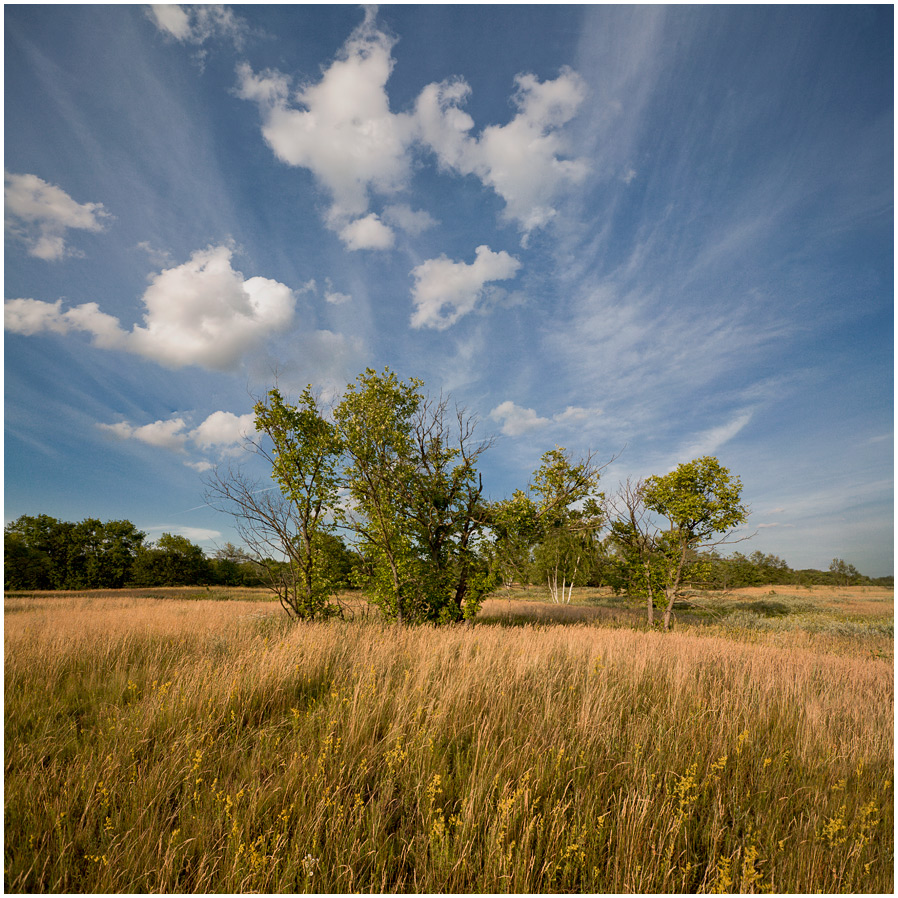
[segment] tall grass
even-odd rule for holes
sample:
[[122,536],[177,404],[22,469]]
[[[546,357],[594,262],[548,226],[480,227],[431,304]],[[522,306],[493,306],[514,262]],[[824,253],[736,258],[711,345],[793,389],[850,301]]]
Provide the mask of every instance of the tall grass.
[[893,892],[893,692],[890,660],[744,642],[690,632],[667,634],[580,624],[401,629],[369,621],[290,626],[263,604],[106,599],[35,606],[7,617],[5,635],[5,888],[15,892],[364,892],[705,892]]

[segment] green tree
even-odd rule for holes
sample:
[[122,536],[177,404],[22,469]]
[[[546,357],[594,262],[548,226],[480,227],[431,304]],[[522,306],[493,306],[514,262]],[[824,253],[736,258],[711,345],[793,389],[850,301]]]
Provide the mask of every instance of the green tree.
[[508,589],[515,581],[524,583],[529,579],[533,548],[537,545],[540,532],[536,505],[523,490],[515,490],[511,498],[493,503],[489,506],[488,514],[492,540],[488,543],[489,561],[493,576]]
[[266,400],[255,403],[255,425],[260,440],[249,445],[268,465],[277,488],[265,487],[239,469],[216,470],[207,481],[207,500],[209,504],[234,515],[239,532],[266,585],[276,593],[283,608],[294,619],[311,620],[343,613],[335,594],[339,585],[326,553],[338,521],[340,438],[336,427],[324,415],[310,387],[305,388],[295,406],[287,403],[278,389],[270,390]]
[[563,447],[557,447],[542,455],[542,463],[534,475],[530,490],[535,496],[535,515],[539,531],[539,543],[534,553],[534,570],[538,578],[546,583],[551,597],[555,603],[569,603],[574,584],[584,582],[592,567],[592,559],[597,550],[596,538],[603,521],[603,513],[599,503],[605,497],[597,493],[601,470],[593,465],[591,453],[586,459],[575,462]]
[[344,482],[350,501],[344,519],[356,537],[363,560],[361,583],[386,617],[400,622],[455,621],[473,617],[491,584],[474,548],[484,524],[483,486],[475,464],[490,443],[474,440],[474,422],[459,408],[452,417],[446,400],[430,401],[421,392],[422,383],[415,379],[403,383],[387,368],[382,374],[368,368],[345,392],[334,413],[345,455]]
[[133,586],[187,586],[207,584],[213,580],[213,570],[211,564],[200,547],[192,543],[185,537],[177,534],[163,533],[155,543],[141,548],[133,564],[131,577]]
[[847,563],[842,559],[838,558],[834,558],[829,566],[829,570],[834,576],[839,585],[849,586],[852,582],[860,577],[859,573],[853,565]]
[[625,589],[629,596],[646,602],[648,624],[654,626],[654,609],[659,604],[664,588],[664,567],[663,558],[657,549],[657,532],[650,519],[644,496],[645,483],[641,480],[635,481],[628,480],[610,502],[616,517],[611,521],[608,541],[612,549],[611,584],[617,593]]
[[715,457],[707,456],[681,464],[667,475],[650,477],[644,482],[642,498],[648,510],[666,519],[670,527],[656,537],[655,544],[663,560],[664,589],[666,600],[663,616],[664,630],[669,629],[674,604],[681,591],[688,562],[699,550],[722,544],[728,533],[747,520],[748,510],[741,502],[742,484]]
[[129,521],[103,521],[88,518],[78,523],[64,522],[47,515],[23,516],[5,527],[5,582],[9,588],[58,589],[90,589],[123,587],[129,580],[132,567],[146,536]]

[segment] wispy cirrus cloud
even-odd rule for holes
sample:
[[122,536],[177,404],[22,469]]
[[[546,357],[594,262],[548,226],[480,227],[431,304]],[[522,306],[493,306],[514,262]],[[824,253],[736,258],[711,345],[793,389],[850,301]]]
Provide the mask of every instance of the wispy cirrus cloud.
[[78,203],[61,188],[46,181],[33,174],[16,174],[5,172],[5,232],[24,243],[30,255],[49,261],[58,261],[68,256],[80,254],[68,246],[66,242],[68,230],[82,230],[95,233],[103,230],[112,217],[100,202]]

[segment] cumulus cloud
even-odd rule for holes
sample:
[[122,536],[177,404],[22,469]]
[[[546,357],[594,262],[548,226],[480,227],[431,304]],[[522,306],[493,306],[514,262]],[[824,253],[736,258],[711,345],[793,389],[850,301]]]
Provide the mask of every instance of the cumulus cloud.
[[255,432],[255,414],[249,413],[239,416],[227,411],[216,411],[209,416],[196,428],[189,433],[190,440],[200,448],[205,449],[235,446],[240,444],[251,434]]
[[225,38],[231,40],[236,47],[240,48],[247,30],[245,21],[236,16],[232,10],[222,5],[188,5],[184,6],[164,4],[150,5],[149,16],[159,30],[168,36],[187,44],[200,45],[212,38]]
[[415,281],[412,291],[414,310],[410,322],[414,328],[428,327],[444,331],[462,316],[472,311],[483,293],[484,285],[489,282],[513,278],[520,266],[520,262],[505,251],[493,252],[485,244],[476,248],[474,263],[450,261],[445,255],[423,262],[411,271]]
[[523,244],[532,231],[546,225],[556,214],[554,203],[559,192],[564,186],[581,182],[588,172],[586,160],[563,158],[566,146],[560,129],[574,117],[585,96],[585,83],[572,69],[564,67],[556,79],[540,82],[533,74],[520,74],[515,77],[516,90],[513,99],[519,113],[506,125],[489,125],[477,138],[470,135],[474,121],[462,108],[470,93],[470,87],[461,79],[451,79],[425,87],[416,102],[416,116],[423,140],[433,151],[444,169],[462,174],[474,174],[506,201],[504,216],[517,224],[524,236]]
[[[332,204],[327,216],[328,225],[347,240],[356,232],[351,228],[344,237],[344,229],[356,219],[366,220],[370,191],[388,195],[404,187],[409,175],[409,148],[415,134],[412,116],[391,113],[386,88],[394,63],[391,52],[394,41],[374,25],[374,12],[368,9],[363,23],[353,32],[318,82],[303,84],[291,94],[290,78],[272,69],[256,74],[246,62],[238,67],[237,96],[257,103],[262,117],[262,135],[278,159],[290,165],[308,168],[331,196]],[[385,225],[368,230],[379,234],[377,245],[367,248],[386,248]]]
[[182,417],[166,420],[158,420],[150,424],[136,427],[126,422],[121,422],[114,424],[97,424],[100,428],[124,440],[132,439],[157,448],[162,448],[177,451],[184,451],[187,439],[186,424]]
[[520,407],[512,401],[505,401],[492,410],[489,414],[490,418],[500,422],[502,433],[509,436],[518,436],[531,431],[543,428],[552,423],[563,425],[570,424],[580,424],[602,413],[600,409],[569,406],[562,412],[556,414],[551,418],[539,416],[534,409]]
[[510,400],[502,403],[493,409],[489,414],[490,418],[500,423],[502,433],[509,436],[519,436],[525,433],[542,428],[551,423],[550,419],[538,416],[535,410],[518,406]]
[[[182,415],[165,420],[158,420],[150,424],[138,426],[126,421],[111,424],[98,422],[97,427],[121,440],[133,440],[153,447],[186,454],[189,445],[204,452],[215,452],[220,459],[238,452],[248,437],[255,432],[254,413],[239,415],[226,411],[215,411],[192,429]],[[207,459],[196,461],[185,461],[186,465],[200,472],[211,469],[214,465]]]
[[32,174],[12,174],[5,171],[5,227],[6,233],[24,242],[30,255],[49,261],[56,261],[75,254],[66,244],[66,231],[71,230],[102,231],[110,216],[101,203],[78,203],[62,189]]
[[131,352],[173,368],[195,365],[221,371],[235,368],[245,354],[256,348],[266,336],[284,329],[293,319],[296,299],[292,290],[279,282],[262,277],[246,278],[231,266],[232,249],[225,245],[197,251],[183,264],[163,271],[153,277],[143,297],[144,323],[126,332],[116,318],[101,311],[96,303],[86,303],[62,312],[61,301],[50,303],[29,299],[7,300],[5,304],[5,329],[13,333],[34,334],[44,331],[60,333],[79,331],[91,334],[97,347]]
[[392,248],[395,242],[395,233],[380,220],[376,214],[372,213],[345,225],[338,234],[348,250],[372,249],[381,250]]
[[[325,221],[352,248],[389,249],[394,245],[382,220],[369,216],[371,194],[392,195],[409,185],[413,149],[420,146],[433,152],[444,171],[475,175],[505,201],[504,217],[520,227],[525,244],[529,234],[556,216],[556,198],[563,187],[580,182],[589,171],[585,160],[567,158],[563,126],[574,117],[585,96],[584,80],[567,66],[555,78],[542,82],[532,74],[517,74],[512,99],[518,113],[506,125],[489,125],[474,137],[474,120],[462,109],[471,89],[460,77],[425,86],[410,113],[392,113],[386,86],[394,65],[392,50],[395,40],[376,26],[374,9],[368,7],[363,24],[355,29],[319,80],[293,88],[290,77],[276,70],[254,71],[246,62],[237,67],[237,96],[257,103],[261,116],[263,137],[279,160],[309,170],[332,199]],[[430,215],[399,203],[384,208],[383,220],[414,235],[435,224]]]

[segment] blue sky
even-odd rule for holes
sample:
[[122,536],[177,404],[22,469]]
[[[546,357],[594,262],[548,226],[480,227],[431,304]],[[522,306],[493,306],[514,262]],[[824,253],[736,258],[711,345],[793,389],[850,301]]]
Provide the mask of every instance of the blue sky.
[[5,519],[44,512],[65,520],[128,518],[155,538],[164,531],[183,533],[209,550],[235,537],[230,519],[202,505],[208,467],[236,459],[253,401],[276,381],[294,396],[308,383],[333,396],[368,366],[422,379],[431,392],[449,392],[498,439],[482,464],[490,496],[510,496],[555,444],[616,460],[605,473],[604,489],[710,453],[742,478],[753,538],[737,548],[777,553],[795,567],[825,567],[838,555],[873,577],[893,571],[893,11],[891,6],[295,6],[187,7],[5,6]]

